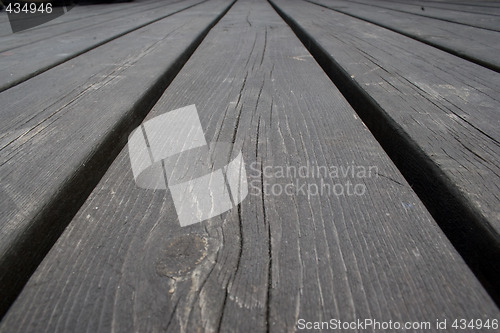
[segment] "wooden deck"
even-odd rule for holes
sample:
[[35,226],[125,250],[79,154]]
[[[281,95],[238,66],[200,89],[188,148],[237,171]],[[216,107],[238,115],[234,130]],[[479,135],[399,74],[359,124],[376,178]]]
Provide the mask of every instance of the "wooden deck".
[[[138,0],[129,3],[77,6],[51,22],[13,34],[5,12],[0,13],[0,309],[0,332],[223,332],[300,331],[303,323],[339,321],[349,323],[370,319],[382,323],[419,323],[423,326],[392,331],[441,331],[436,323],[446,321],[445,331],[498,332],[500,285],[500,1],[323,0]],[[250,193],[237,207],[204,221],[181,228],[171,190],[142,189],[135,183],[127,141],[131,132],[141,124],[170,111],[195,103],[206,142],[229,142],[232,152],[242,151]],[[452,326],[457,318],[475,321],[463,329]],[[189,170],[191,164],[179,158],[177,170]],[[377,331],[373,325],[351,331]],[[348,193],[348,182],[362,191]],[[294,174],[282,170],[307,170]],[[489,328],[476,326],[488,322]]]

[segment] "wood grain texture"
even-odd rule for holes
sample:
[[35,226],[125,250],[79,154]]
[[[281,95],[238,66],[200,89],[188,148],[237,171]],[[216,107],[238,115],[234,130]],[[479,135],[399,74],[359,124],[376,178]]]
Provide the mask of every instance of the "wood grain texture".
[[[11,48],[0,53],[0,92],[12,87],[64,62],[115,39],[197,4],[204,0],[189,0],[180,2],[167,3],[163,5],[156,4],[150,5],[148,10],[142,11],[132,8],[126,15],[112,19],[113,14],[104,15],[104,21],[99,17],[94,17],[94,23],[89,25],[88,22],[84,22],[81,28],[64,33],[59,33],[59,26],[51,27],[48,32],[44,31],[43,34],[51,37],[31,40],[31,33],[25,33],[19,38],[18,34],[0,37],[0,44],[3,39],[7,39],[7,45],[15,44],[25,36],[32,42],[23,46]],[[80,24],[75,22],[76,27]]]
[[[78,30],[119,18],[127,17],[129,15],[147,11],[148,9],[161,7],[158,3],[153,0],[149,0],[146,2],[141,2],[137,3],[133,2],[119,5],[113,5],[104,7],[100,6],[74,6],[70,11],[55,19],[44,24],[22,31],[15,33],[9,32],[7,28],[3,24],[9,25],[9,21],[0,23],[0,29],[5,28],[0,35],[1,40],[0,51],[6,51],[26,45],[73,32],[78,32]],[[163,6],[167,5],[175,1],[171,0],[164,3]]]
[[[377,26],[304,2],[279,2],[279,6],[303,34],[309,45],[315,45],[316,51],[323,54],[323,67],[333,69],[339,79],[338,86],[350,87],[343,93],[351,95],[351,103],[364,113],[365,122],[370,122],[372,131],[377,132],[379,140],[383,140],[385,149],[391,151],[391,157],[414,178],[414,186],[420,188],[421,196],[428,198],[427,204],[434,207],[434,214],[439,215],[442,227],[455,238],[454,243],[468,258],[469,263],[482,271],[496,296],[500,295],[500,195],[500,160],[500,118],[498,114],[500,103],[497,93],[500,89],[500,75],[496,73]],[[353,95],[349,89],[356,91]]]
[[54,242],[126,142],[127,135],[144,117],[211,27],[229,6],[231,1],[217,0],[201,4],[135,31],[52,69],[0,94],[2,145],[0,151],[0,184],[2,196],[10,199],[0,202],[0,280],[2,285],[9,287],[2,288],[1,309],[4,311]]
[[[46,30],[51,29],[55,26],[59,26],[58,28],[64,31],[72,28],[70,22],[76,22],[81,20],[85,20],[112,13],[119,15],[124,12],[126,12],[133,8],[139,9],[149,3],[155,2],[157,0],[134,0],[133,2],[121,3],[119,6],[107,4],[98,4],[72,7],[69,12],[64,15],[60,16],[55,19],[43,24],[29,29],[31,33],[37,32],[38,33]],[[0,14],[0,36],[4,37],[13,34],[5,11],[1,11]],[[27,32],[20,32],[17,34],[24,34]]]
[[495,16],[500,16],[500,9],[493,7],[489,6],[489,7],[476,6],[477,2],[473,1],[456,2],[432,1],[392,0],[388,0],[392,3],[399,4],[410,4],[419,6],[424,8],[424,10],[431,8],[450,10],[474,14],[481,14]]
[[500,33],[496,31],[485,30],[450,22],[445,22],[430,18],[393,11],[389,9],[378,8],[361,4],[338,0],[307,0],[334,10],[366,21],[391,30],[443,50],[450,53],[481,65],[493,70],[500,72],[500,61],[497,55],[500,51],[500,46],[496,41],[500,39]]
[[[241,150],[247,165],[250,193],[240,206],[215,218],[184,228],[180,227],[170,194],[162,190],[152,191],[135,187],[127,149],[123,150],[38,269],[0,325],[1,332],[130,331],[228,331],[232,332],[295,331],[298,319],[314,320],[376,318],[380,320],[431,320],[456,317],[475,318],[499,317],[498,310],[432,219],[410,187],[340,93],[289,28],[265,1],[241,1],[236,3],[205,39],[149,114],[147,120],[185,105],[196,104],[207,141],[231,142],[235,151]],[[327,182],[361,181],[366,187],[366,195],[354,196],[301,194],[281,195],[262,195],[263,183],[284,186],[297,180],[290,176],[266,176],[259,173],[270,168],[308,166],[377,166],[377,175],[363,179],[323,179]],[[308,178],[304,183],[318,183],[318,179]]]
[[489,15],[500,16],[500,9],[491,5],[492,3],[488,6],[483,6],[475,1],[452,2],[436,1],[419,1],[397,0],[391,0],[392,2],[399,3],[410,3],[422,6],[425,8],[436,8],[466,12],[471,13],[476,13]]
[[413,3],[396,3],[392,1],[388,1],[378,0],[374,1],[362,0],[354,1],[354,2],[391,10],[398,11],[441,20],[447,22],[452,22],[489,30],[500,31],[500,18],[496,16],[465,12],[451,9],[446,9],[430,7]]

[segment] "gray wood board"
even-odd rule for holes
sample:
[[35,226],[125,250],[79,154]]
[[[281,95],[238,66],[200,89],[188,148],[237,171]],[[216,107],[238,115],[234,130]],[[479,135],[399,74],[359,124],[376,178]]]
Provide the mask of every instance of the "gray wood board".
[[333,0],[308,0],[311,2],[330,8],[334,10],[366,21],[394,31],[464,58],[496,71],[500,71],[500,59],[498,55],[500,52],[500,44],[496,42],[500,39],[500,33],[495,31],[491,31],[433,19],[360,4],[343,1]]
[[[206,38],[165,92],[146,119],[195,103],[207,141],[231,142],[233,151],[243,151],[251,192],[240,206],[215,218],[187,227],[180,227],[170,191],[140,189],[135,185],[127,149],[123,150],[38,269],[2,322],[1,332],[108,331],[163,331],[180,332],[209,331],[274,332],[295,331],[298,319],[313,321],[335,318],[346,321],[368,318],[398,321],[444,318],[498,318],[498,310],[425,209],[411,188],[343,97],[289,28],[265,1],[241,1],[236,3]],[[258,193],[265,185],[284,186],[295,181],[293,177],[259,173],[264,170],[306,166],[377,166],[377,174],[363,179],[323,179],[329,183],[360,182],[366,186],[365,196],[301,194],[279,195]],[[318,179],[302,178],[303,183],[317,183]]]
[[6,51],[36,42],[60,36],[73,32],[77,32],[82,29],[85,28],[119,18],[128,17],[129,15],[147,11],[148,9],[157,8],[161,6],[165,7],[168,3],[161,4],[151,1],[137,4],[128,2],[125,6],[113,4],[106,11],[100,6],[95,6],[85,7],[77,6],[73,8],[68,12],[54,20],[33,28],[15,33],[9,32],[0,34],[0,51]]
[[[74,22],[83,19],[87,19],[94,16],[103,15],[113,12],[122,12],[127,11],[131,8],[136,8],[144,6],[147,3],[157,1],[155,0],[147,0],[145,1],[135,1],[126,3],[122,3],[118,6],[113,4],[98,4],[86,6],[75,6],[71,8],[69,12],[41,25],[30,28],[30,33],[41,29],[41,30],[58,25],[64,26],[68,22]],[[5,11],[0,12],[0,36],[6,36],[12,34],[8,17]]]
[[498,8],[500,7],[500,3],[496,0],[476,1],[478,0],[454,0],[456,1],[450,0],[420,0],[427,3],[445,4],[450,5],[467,5],[476,7],[493,8]]
[[[127,16],[91,25],[78,30],[55,36],[0,53],[0,92],[27,80],[55,66],[119,37],[180,11],[202,2],[203,0],[190,0],[171,4],[141,12],[131,13]],[[56,26],[53,31],[58,31]]]
[[490,7],[476,6],[474,1],[469,1],[461,3],[455,2],[454,3],[448,2],[440,2],[418,1],[395,0],[391,0],[391,2],[400,3],[409,3],[419,5],[424,7],[424,9],[431,8],[437,8],[444,9],[453,10],[472,13],[484,14],[489,15],[500,16],[500,10],[494,7]]
[[474,13],[470,13],[456,10],[428,7],[412,3],[405,4],[401,3],[397,3],[390,1],[383,1],[379,0],[373,1],[363,0],[353,1],[354,2],[373,6],[417,15],[466,25],[496,31],[500,31],[500,17],[491,15],[486,15]]
[[127,135],[143,118],[210,28],[230,5],[229,0],[213,0],[181,12],[117,39],[48,71],[0,94],[0,109],[2,141],[0,152],[0,191],[2,198],[0,213],[0,281],[2,286],[1,310],[5,307],[36,267],[62,230],[97,183],[111,162],[125,144]]
[[[386,141],[386,149],[392,149],[392,159],[398,159],[408,172],[416,176],[421,192],[435,208],[435,213],[443,215],[443,227],[456,238],[455,244],[468,253],[470,263],[487,275],[493,289],[499,297],[500,227],[500,119],[498,111],[500,107],[500,75],[494,72],[398,34],[357,19],[304,2],[285,3],[280,1],[279,6],[307,36],[308,43],[317,45],[326,55],[324,61],[330,67],[339,66],[338,77],[343,77],[341,84],[360,92],[353,100],[378,131],[380,139]],[[363,103],[359,103],[356,99],[363,99]],[[366,109],[368,103],[374,106]]]

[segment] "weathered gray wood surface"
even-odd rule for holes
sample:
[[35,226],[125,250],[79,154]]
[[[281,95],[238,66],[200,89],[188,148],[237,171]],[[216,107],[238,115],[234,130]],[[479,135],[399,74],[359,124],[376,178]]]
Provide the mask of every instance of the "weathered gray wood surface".
[[500,73],[500,59],[498,55],[500,52],[500,44],[496,42],[500,39],[500,32],[481,29],[450,22],[446,22],[430,18],[375,7],[346,1],[334,0],[308,0],[313,3],[320,4],[325,7],[332,8],[336,11],[370,22],[446,51],[494,70]]
[[[86,21],[79,22],[83,24],[81,28],[63,33],[59,33],[59,26],[53,26],[43,31],[40,40],[32,40],[32,34],[28,33],[24,34],[30,43],[23,46],[9,48],[10,42],[6,42],[8,49],[0,53],[2,64],[0,68],[0,92],[22,82],[66,61],[119,37],[197,4],[204,0],[187,0],[179,2],[166,3],[162,5],[150,4],[146,7],[153,7],[143,11],[139,10],[135,7],[124,13],[120,12],[119,17],[112,19],[115,14],[108,14],[109,18],[102,21],[99,16],[93,17],[94,22],[90,24]],[[7,39],[14,40],[13,44],[19,44],[17,34],[15,36],[9,35]],[[78,22],[73,23],[78,26]]]
[[313,47],[317,56],[336,82],[364,114],[364,120],[384,143],[385,149],[391,151],[391,157],[414,181],[414,186],[433,208],[433,212],[472,266],[482,274],[497,298],[500,293],[500,118],[497,113],[500,108],[500,74],[494,72],[398,34],[357,19],[304,2],[275,1],[292,21],[307,44]]
[[456,2],[436,1],[423,1],[401,0],[391,0],[392,2],[399,3],[410,3],[422,6],[425,8],[431,7],[432,8],[439,8],[443,9],[460,11],[472,13],[478,13],[483,14],[500,16],[500,8],[491,5],[483,6],[475,1],[466,1],[462,2],[454,1]]
[[471,13],[450,9],[446,9],[430,7],[413,3],[397,3],[392,1],[374,0],[373,1],[367,0],[356,0],[355,3],[361,3],[372,6],[377,7],[394,10],[426,17],[434,18],[448,22],[452,22],[485,29],[497,31],[500,31],[500,17],[475,13]]
[[[140,10],[148,3],[156,2],[156,0],[134,0],[133,2],[121,3],[119,7],[107,4],[96,4],[81,6],[74,6],[70,8],[71,15],[63,15],[42,25],[33,27],[34,28],[29,29],[32,34],[35,31],[43,31],[50,27],[59,26],[58,28],[64,31],[71,28],[72,25],[66,23],[76,22],[94,17],[95,19],[99,15],[107,16],[110,12],[116,15],[121,15],[121,13],[128,11],[132,8],[136,8]],[[12,34],[12,33],[6,12],[2,11],[0,14],[0,37],[6,37]],[[25,34],[25,32],[20,32],[17,34]]]
[[0,282],[2,286],[1,309],[3,312],[19,290],[103,174],[116,155],[126,143],[126,133],[134,128],[143,118],[211,27],[229,6],[231,1],[217,0],[206,2],[135,31],[51,69],[0,94],[0,130],[1,136],[0,159],[0,192],[3,199],[0,203]]
[[[62,36],[72,32],[76,32],[81,29],[91,27],[92,25],[105,23],[115,19],[127,17],[129,15],[144,12],[148,10],[166,6],[174,1],[167,1],[161,5],[157,2],[153,0],[127,3],[119,6],[107,6],[103,8],[102,6],[78,6],[72,7],[70,11],[63,15],[53,20],[41,25],[33,27],[33,28],[15,33],[10,32],[8,28],[9,22],[2,22],[0,26],[2,32],[0,35],[2,42],[0,46],[0,51],[5,51],[58,36]],[[29,16],[25,18],[29,20]]]
[[[467,5],[475,7],[493,8],[497,8],[500,7],[498,0],[486,0],[482,1],[476,0],[421,0],[422,2],[429,3],[443,4],[456,5]],[[407,1],[409,0],[405,0],[403,1]]]
[[[295,182],[294,178],[259,176],[265,167],[307,166],[377,166],[377,175],[363,179],[324,180],[328,182],[361,181],[366,187],[366,195],[355,196],[317,195],[263,195],[251,187],[249,195],[238,208],[205,222],[181,228],[169,192],[139,189],[134,182],[127,149],[123,150],[33,276],[1,324],[1,332],[132,331],[242,331],[295,331],[298,318],[313,321],[335,318],[345,321],[368,318],[398,321],[449,318],[498,318],[498,310],[425,209],[411,188],[343,97],[293,33],[265,1],[241,1],[236,3],[206,38],[156,104],[148,119],[185,105],[196,104],[207,141],[232,141],[234,151],[243,151],[250,183],[262,190],[263,181],[283,186]],[[301,179],[316,184],[317,179]]]

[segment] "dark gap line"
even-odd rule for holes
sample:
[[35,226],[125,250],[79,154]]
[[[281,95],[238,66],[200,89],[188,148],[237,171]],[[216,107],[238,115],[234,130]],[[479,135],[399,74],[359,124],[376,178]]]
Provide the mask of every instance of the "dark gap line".
[[[38,31],[42,29],[66,24],[91,18],[95,16],[108,14],[112,12],[117,12],[126,11],[132,8],[139,7],[145,3],[136,3],[128,7],[122,8],[115,10],[103,11],[88,15],[89,16],[81,16],[70,21],[55,22],[51,21],[47,22],[41,25],[24,30],[22,31],[31,32]],[[4,37],[9,35],[13,33],[12,31],[0,34],[0,37]],[[83,5],[75,4],[71,9],[82,6]],[[65,10],[65,14],[69,12],[66,8]],[[18,34],[23,32],[19,31]],[[0,13],[2,12],[0,9]]]
[[[496,9],[500,8],[499,6],[492,6],[484,4],[478,4],[471,2],[444,2],[444,4],[459,5],[463,5],[479,7],[484,8],[496,8]],[[443,2],[439,1],[434,1],[424,0],[420,0],[423,2],[432,3],[443,4]]]
[[169,67],[161,76],[132,107],[130,111],[108,132],[99,145],[81,168],[77,170],[71,179],[61,186],[59,193],[54,196],[48,205],[43,208],[33,220],[30,229],[24,234],[18,236],[18,240],[15,245],[5,257],[0,258],[0,268],[10,274],[3,274],[0,284],[3,290],[0,302],[0,319],[3,317],[22,290],[31,276],[67,226],[85,202],[104,175],[112,163],[125,146],[129,135],[132,130],[139,126],[189,59],[211,30],[229,10],[235,4],[235,0],[206,27],[176,60],[173,66]]
[[[45,41],[52,38],[68,34],[77,31],[85,29],[92,27],[92,25],[88,25],[83,27],[77,28],[70,30],[62,31],[62,32],[38,39],[36,42]],[[12,50],[24,47],[24,46],[32,44],[34,42],[27,42],[24,44],[7,48],[0,50],[1,53],[7,52]],[[120,16],[115,18],[114,18],[107,21],[99,22],[92,24],[95,25],[99,25],[124,18],[126,16]],[[154,10],[163,6],[164,8],[164,4],[159,6],[153,7],[148,9],[144,9],[136,12],[134,14],[142,13]],[[50,26],[57,25],[65,24],[69,25],[70,24],[77,21],[83,20],[86,18],[74,19],[76,20],[66,22],[56,23]],[[40,27],[39,29],[46,28],[41,26],[35,27],[15,33],[17,34],[21,33],[25,31],[30,33],[31,31],[36,32],[36,28]],[[101,15],[105,14],[109,14],[112,12],[105,12],[107,13],[91,15],[92,17]],[[10,35],[8,34],[3,36]]]
[[125,31],[119,34],[109,38],[103,41],[86,48],[74,54],[39,69],[1,87],[0,88],[0,93],[18,85],[24,82],[53,68],[79,56],[125,35],[145,27],[168,17],[196,6],[208,1],[209,0],[204,0],[200,2],[179,10],[166,15],[148,22],[141,25]]
[[496,30],[491,28],[482,27],[473,25],[469,23],[465,23],[457,21],[454,21],[450,19],[439,17],[425,15],[421,13],[418,13],[406,11],[401,9],[397,9],[386,7],[379,5],[376,4],[376,2],[369,3],[365,3],[356,1],[349,1],[360,5],[375,7],[378,8],[392,11],[406,14],[411,15],[422,17],[433,20],[437,20],[451,23],[458,24],[474,28],[479,29],[497,32],[500,32],[500,30]]
[[441,45],[406,32],[375,21],[351,14],[339,9],[335,9],[321,4],[316,3],[310,0],[303,0],[309,3],[337,12],[366,22],[370,23],[397,33],[418,41],[458,57],[494,71],[500,73],[500,66],[496,65],[475,57],[470,55],[464,54],[463,52]]
[[[418,2],[409,2],[392,0],[390,1],[401,4],[411,4],[416,6],[420,6],[426,8],[430,8],[446,10],[450,10],[457,11],[463,13],[467,13],[484,15],[493,16],[500,16],[500,14],[488,13],[483,13],[479,12],[460,9],[447,7],[440,7],[436,5],[428,5],[418,4]],[[465,3],[461,5],[470,5],[467,3]],[[439,3],[441,4],[445,4],[447,3],[441,2]]]
[[500,306],[500,237],[480,212],[475,209],[443,172],[408,135],[400,125],[392,119],[376,101],[353,80],[350,76],[313,37],[294,20],[269,0],[273,7],[294,32],[353,108],[400,171],[429,211],[444,233],[495,302]]

